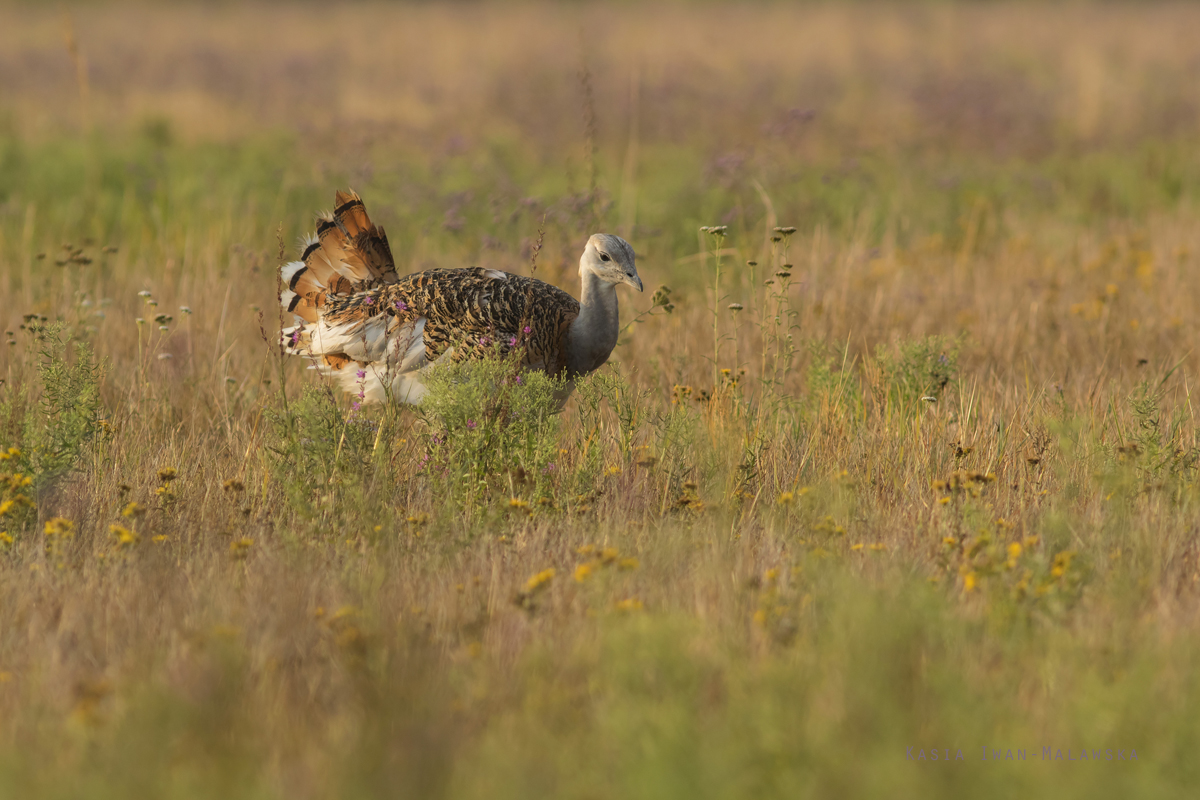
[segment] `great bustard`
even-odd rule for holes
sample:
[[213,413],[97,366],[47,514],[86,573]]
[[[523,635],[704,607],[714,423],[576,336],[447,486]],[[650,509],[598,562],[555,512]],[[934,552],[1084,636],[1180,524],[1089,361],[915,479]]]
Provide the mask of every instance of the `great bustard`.
[[545,282],[492,269],[435,269],[399,277],[383,228],[373,225],[358,194],[338,192],[333,213],[320,218],[316,237],[306,240],[302,259],[281,267],[283,309],[294,314],[295,324],[281,331],[282,341],[289,351],[306,357],[343,388],[366,402],[419,402],[426,392],[422,370],[444,359],[462,361],[520,350],[522,367],[573,380],[603,366],[617,342],[619,325],[616,285],[624,283],[642,290],[632,247],[619,236],[599,233],[588,238],[579,266],[582,288],[580,300]]

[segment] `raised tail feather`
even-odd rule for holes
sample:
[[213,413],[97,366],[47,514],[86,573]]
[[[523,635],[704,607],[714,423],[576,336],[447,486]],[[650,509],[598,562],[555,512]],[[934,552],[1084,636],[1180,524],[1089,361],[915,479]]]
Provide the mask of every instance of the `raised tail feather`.
[[[316,236],[305,239],[302,258],[281,267],[280,278],[284,285],[279,298],[284,310],[294,315],[294,325],[281,330],[281,341],[290,352],[310,358],[318,369],[342,384],[345,390],[374,401],[382,400],[383,385],[373,369],[368,369],[369,355],[360,352],[366,340],[360,326],[328,325],[323,318],[329,306],[338,298],[345,298],[398,282],[394,261],[383,227],[372,225],[359,194],[337,191],[333,213],[319,216]],[[370,330],[373,339],[383,332]]]
[[301,260],[285,264],[280,271],[280,278],[286,286],[280,297],[284,309],[296,315],[296,324],[302,328],[305,323],[316,323],[330,295],[345,295],[369,290],[398,280],[393,257],[383,228],[371,223],[362,200],[357,193],[337,191],[335,198],[335,211],[331,214],[323,215],[318,224],[316,237],[307,239]]

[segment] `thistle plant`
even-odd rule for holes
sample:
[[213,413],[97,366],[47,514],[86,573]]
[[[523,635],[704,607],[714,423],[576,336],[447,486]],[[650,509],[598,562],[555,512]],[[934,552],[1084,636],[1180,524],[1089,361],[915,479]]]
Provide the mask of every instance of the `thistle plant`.
[[765,386],[778,387],[785,376],[796,350],[793,337],[794,321],[799,314],[791,308],[790,290],[793,265],[787,260],[790,239],[797,229],[791,226],[773,228],[771,239],[771,263],[774,267],[774,275],[764,281],[767,297],[760,320],[760,328],[762,345],[761,358],[762,380]]
[[709,236],[709,241],[714,262],[712,319],[713,339],[712,375],[713,396],[715,397],[719,381],[719,368],[722,339],[720,332],[720,307],[724,297],[721,292],[722,245],[727,235],[727,226],[703,226],[700,231]]

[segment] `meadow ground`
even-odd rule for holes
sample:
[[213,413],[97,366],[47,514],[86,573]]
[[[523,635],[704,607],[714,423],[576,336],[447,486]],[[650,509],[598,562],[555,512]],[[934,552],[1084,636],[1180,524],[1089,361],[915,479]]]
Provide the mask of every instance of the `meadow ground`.
[[[1200,467],[1194,406],[1200,250],[1200,9],[1186,4],[357,6],[79,6],[67,16],[30,5],[0,8],[0,321],[7,332],[0,368],[0,797],[518,797],[1181,797],[1200,782]],[[524,415],[502,426],[489,374],[447,381],[428,408],[357,412],[277,348],[276,268],[340,186],[356,188],[389,235],[401,270],[474,264],[529,271],[576,292],[574,265],[586,233],[606,228],[633,242],[648,292],[620,296],[629,326],[608,367],[579,387],[562,416],[549,415],[537,380],[506,397]]]

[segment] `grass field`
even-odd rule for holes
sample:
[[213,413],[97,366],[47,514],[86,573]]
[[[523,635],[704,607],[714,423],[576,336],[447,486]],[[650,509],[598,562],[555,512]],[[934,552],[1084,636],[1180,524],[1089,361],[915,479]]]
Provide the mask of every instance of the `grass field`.
[[[201,798],[1187,797],[1200,780],[1200,448],[1193,402],[1200,302],[1200,8],[1183,4],[827,4],[738,5],[78,6],[68,14],[20,5],[0,9],[0,325],[0,624],[0,798]],[[426,409],[352,409],[298,361],[279,356],[276,272],[338,188],[350,186],[388,232],[400,271],[476,264],[536,275],[578,293],[575,263],[588,233],[607,229],[634,244],[647,293],[621,292],[626,329],[612,359],[554,416],[534,382],[512,401],[535,410],[519,424],[497,423],[486,373],[446,384]]]

